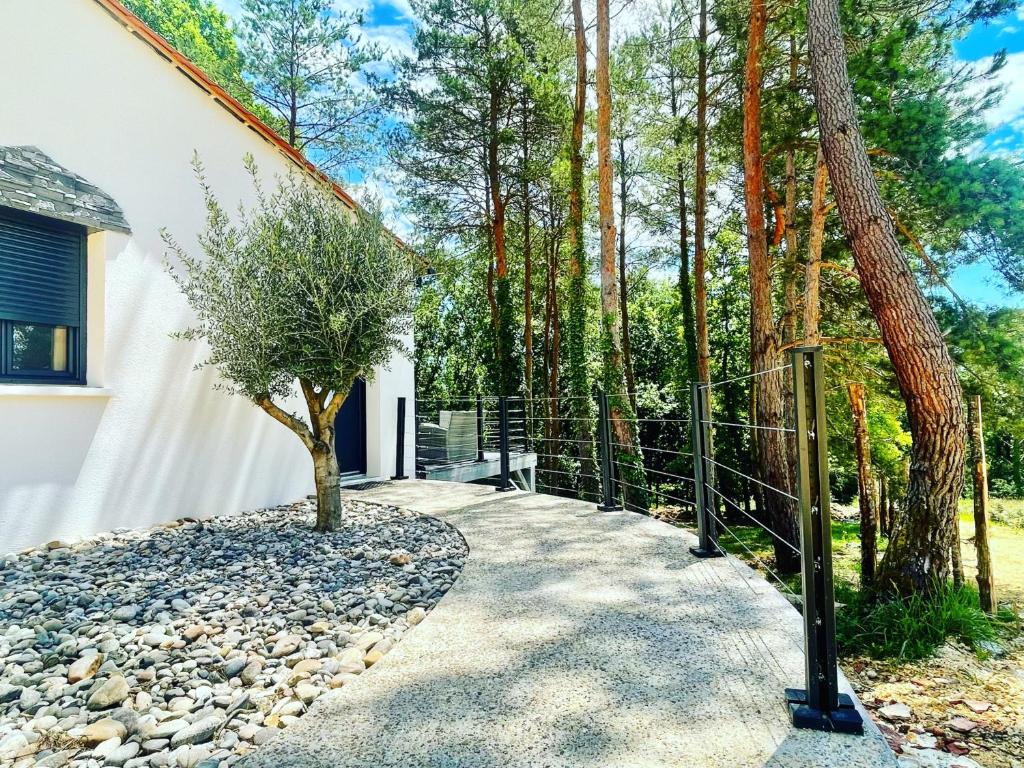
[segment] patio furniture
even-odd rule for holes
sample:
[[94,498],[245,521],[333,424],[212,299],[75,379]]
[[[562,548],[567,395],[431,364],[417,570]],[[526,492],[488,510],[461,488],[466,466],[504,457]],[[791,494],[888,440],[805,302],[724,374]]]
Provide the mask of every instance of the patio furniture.
[[425,422],[419,425],[417,441],[419,460],[423,463],[447,463],[469,461],[477,459],[477,420],[476,413],[472,411],[448,411],[442,410],[439,414],[438,423]]

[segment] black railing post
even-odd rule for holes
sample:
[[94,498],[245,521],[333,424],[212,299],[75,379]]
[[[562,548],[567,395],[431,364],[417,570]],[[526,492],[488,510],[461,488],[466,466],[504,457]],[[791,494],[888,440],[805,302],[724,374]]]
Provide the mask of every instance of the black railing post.
[[705,461],[710,427],[708,403],[709,393],[706,385],[696,382],[691,384],[691,412],[696,514],[698,529],[698,546],[690,548],[691,553],[700,558],[719,557],[723,554],[717,544],[717,527],[710,510],[714,507],[713,499],[709,498],[708,469]]
[[482,396],[477,393],[476,400],[477,443],[477,462],[485,462],[484,447],[484,413]]
[[508,416],[507,399],[504,395],[499,400],[499,441],[500,463],[500,477],[498,491],[511,491],[516,489],[510,480],[510,470]]
[[397,400],[397,420],[396,443],[396,474],[390,479],[395,480],[403,480],[408,479],[404,472],[405,442],[406,402],[406,397],[399,397]]
[[598,511],[620,511],[624,508],[616,501],[615,492],[614,449],[611,437],[610,412],[607,395],[603,390],[598,390],[599,418],[598,432],[601,451],[601,478],[603,501],[598,506]]
[[414,442],[414,470],[418,479],[426,479],[426,472],[422,468],[421,455],[420,432],[419,428],[421,419],[420,412],[420,399],[414,398],[413,408],[414,420],[413,438]]
[[786,689],[786,695],[794,727],[859,734],[863,732],[863,720],[849,695],[839,693],[832,566],[830,497],[828,469],[827,429],[825,413],[824,378],[821,346],[793,348],[792,358],[796,447],[797,495],[801,527],[802,586],[805,639],[806,689]]
[[529,449],[529,426],[527,410],[527,402],[524,398],[523,404],[522,427],[523,432],[521,452],[526,453]]

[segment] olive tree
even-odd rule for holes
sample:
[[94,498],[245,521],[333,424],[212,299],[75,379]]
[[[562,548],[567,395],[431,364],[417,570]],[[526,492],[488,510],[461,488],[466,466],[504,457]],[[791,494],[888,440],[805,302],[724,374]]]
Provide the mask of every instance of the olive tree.
[[[402,340],[411,323],[413,278],[410,254],[384,227],[378,209],[352,211],[344,206],[328,185],[294,173],[278,181],[275,191],[265,192],[251,156],[245,162],[255,189],[255,203],[231,218],[214,195],[197,158],[195,167],[207,208],[206,229],[198,238],[200,254],[191,253],[165,231],[163,235],[169,249],[168,269],[195,313],[194,325],[175,335],[190,340],[205,340],[210,352],[202,364],[216,367],[222,380],[218,387],[247,398],[297,435],[312,455],[317,498],[317,531],[330,531],[340,526],[342,510],[335,444],[335,419],[357,377],[371,378],[375,366],[384,365],[395,351],[408,354]],[[292,413],[286,404],[296,395],[296,381],[309,414]]]

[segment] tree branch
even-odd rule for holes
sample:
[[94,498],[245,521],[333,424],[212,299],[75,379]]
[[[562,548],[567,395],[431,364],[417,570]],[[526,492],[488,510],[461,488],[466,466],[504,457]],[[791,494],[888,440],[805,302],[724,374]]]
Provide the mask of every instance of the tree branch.
[[283,410],[272,401],[269,395],[261,395],[256,400],[256,404],[268,413],[273,418],[293,431],[310,451],[314,451],[315,441],[314,434],[305,422],[293,415]]

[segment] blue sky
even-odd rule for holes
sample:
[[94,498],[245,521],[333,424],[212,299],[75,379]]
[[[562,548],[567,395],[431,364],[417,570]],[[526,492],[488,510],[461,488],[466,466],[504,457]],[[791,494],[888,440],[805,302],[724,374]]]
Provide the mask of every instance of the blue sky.
[[[981,150],[1024,156],[1024,8],[1009,13],[991,23],[976,25],[965,38],[956,43],[956,52],[960,59],[982,65],[998,50],[1004,49],[1008,52],[1007,64],[998,77],[1006,89],[1002,104],[985,116],[991,129]],[[337,8],[362,11],[364,17],[363,34],[393,56],[412,53],[411,39],[413,16],[408,0],[333,0]],[[988,305],[1010,305],[1024,307],[1024,295],[1012,293],[986,263],[980,263],[957,268],[950,281],[959,295],[970,301]],[[229,15],[237,17],[240,11],[241,0],[215,0]],[[353,178],[348,181],[359,183],[362,178]]]
[[[956,44],[957,56],[963,60],[984,63],[997,51],[1003,49],[1007,51],[1007,62],[999,77],[1006,90],[1002,104],[986,116],[991,130],[984,142],[988,151],[1024,155],[1024,9],[1018,9],[988,24],[977,24],[964,39]],[[983,262],[959,268],[954,274],[951,282],[958,293],[967,300],[990,305],[1008,305],[1024,307],[1024,296],[1011,292],[993,271]]]

